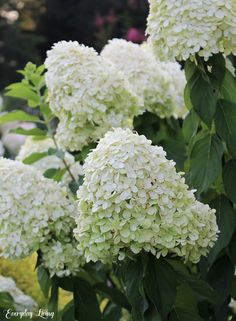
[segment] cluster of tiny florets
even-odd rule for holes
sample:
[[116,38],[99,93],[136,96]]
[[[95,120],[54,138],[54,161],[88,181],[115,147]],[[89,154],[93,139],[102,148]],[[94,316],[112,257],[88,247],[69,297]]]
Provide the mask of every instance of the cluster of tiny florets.
[[143,108],[158,115],[161,118],[173,116],[176,117],[183,117],[186,113],[183,95],[186,82],[185,76],[178,63],[166,63],[158,61],[154,56],[149,45],[140,45],[129,42],[123,39],[113,39],[106,45],[101,53],[102,57],[106,58],[110,62],[119,70],[123,73],[125,79],[127,79],[134,92],[143,100]]
[[115,129],[114,131],[108,132],[86,159],[84,166],[85,180],[78,192],[78,210],[77,227],[74,232],[76,237],[79,241],[78,249],[83,252],[87,261],[94,261],[111,262],[117,259],[121,260],[128,256],[137,254],[143,250],[151,253],[157,257],[164,256],[168,253],[182,257],[187,261],[198,262],[202,254],[206,255],[217,239],[218,228],[216,222],[215,210],[211,210],[208,205],[203,204],[196,200],[193,191],[189,190],[182,175],[176,172],[175,163],[166,159],[166,154],[161,147],[151,145],[151,141],[142,136],[133,133],[128,129]]
[[117,126],[124,127],[130,126],[130,120],[140,112],[141,101],[137,97],[132,91],[124,80],[121,73],[110,65],[93,49],[79,44],[75,41],[71,42],[62,41],[54,45],[52,50],[48,51],[45,63],[47,69],[46,78],[46,82],[49,92],[49,100],[51,109],[60,120],[56,136],[58,141],[62,147],[72,150],[79,150],[87,144],[100,138],[107,130]]
[[179,1],[171,0],[167,1],[159,0],[149,0],[150,4],[150,12],[148,18],[148,23],[147,32],[149,35],[155,51],[158,57],[162,59],[170,59],[187,60],[188,58],[197,54],[206,60],[212,55],[220,52],[226,55],[232,54],[236,55],[236,4],[235,0],[228,0],[224,1],[220,0],[183,0]]
[[45,244],[41,247],[42,257],[42,262],[43,266],[49,270],[51,276],[56,275],[59,277],[69,276],[70,275],[74,275],[78,272],[80,268],[85,262],[83,258],[80,254],[77,249],[78,243],[75,239],[68,238],[64,238],[63,240],[58,241],[53,240],[47,244]]
[[[16,160],[23,161],[32,154],[37,153],[43,153],[47,152],[51,149],[55,149],[56,147],[52,139],[50,138],[43,139],[37,140],[39,139],[33,139],[32,137],[28,137],[23,145],[22,145],[18,155],[17,154]],[[62,159],[54,155],[49,155],[42,158],[31,164],[33,166],[37,169],[43,174],[50,169],[60,169],[65,171],[63,175],[61,180],[61,184],[65,185],[69,183],[71,180],[70,174],[68,172],[65,167],[65,165]],[[64,153],[64,159],[71,172],[76,179],[82,174],[82,167],[79,162],[75,162],[74,156],[67,152]]]
[[11,278],[0,275],[0,293],[5,292],[10,294],[13,300],[15,310],[20,312],[21,311],[25,311],[25,309],[32,312],[36,310],[37,308],[37,304],[32,298],[27,295],[24,294],[17,286],[14,280]]
[[75,211],[75,207],[74,202],[68,199],[66,189],[62,187],[54,181],[44,178],[39,171],[32,167],[25,165],[20,162],[2,158],[0,160],[0,242],[1,254],[6,258],[22,258],[30,255],[34,252],[40,249],[41,245],[51,239],[63,238],[68,236],[73,228],[74,224],[73,215]]

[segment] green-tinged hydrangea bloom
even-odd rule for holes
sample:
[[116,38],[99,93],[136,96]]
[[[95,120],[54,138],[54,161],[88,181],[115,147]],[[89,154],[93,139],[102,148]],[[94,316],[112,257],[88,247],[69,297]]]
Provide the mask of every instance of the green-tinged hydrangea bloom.
[[173,116],[177,118],[180,117],[184,117],[187,112],[184,101],[184,88],[186,84],[185,76],[178,63],[169,62],[167,63],[156,60],[152,51],[148,44],[140,45],[129,42],[123,39],[113,39],[105,46],[101,53],[101,55],[113,64],[118,69],[123,72],[124,78],[128,80],[134,92],[143,100],[144,110],[147,110],[156,114],[161,118]]
[[[42,139],[38,140],[34,139],[31,137],[27,137],[26,141],[21,147],[19,153],[16,158],[17,160],[22,161],[34,153],[40,153],[47,152],[51,148],[55,149],[55,144],[51,138]],[[37,169],[43,174],[49,169],[65,169],[65,165],[61,159],[54,155],[50,155],[40,159],[32,164],[31,166],[33,166]],[[79,162],[75,162],[74,156],[67,152],[66,151],[64,157],[66,162],[69,167],[71,172],[76,179],[81,175],[83,175],[82,171],[82,167]],[[65,172],[60,183],[66,185],[71,181],[71,177],[66,169]]]
[[105,132],[113,127],[129,127],[134,116],[140,113],[141,102],[132,91],[128,84],[124,80],[121,73],[117,69],[112,66],[92,48],[81,45],[76,42],[67,42],[63,41],[54,45],[52,50],[48,51],[45,63],[47,69],[46,78],[46,83],[49,90],[49,100],[51,109],[56,115],[60,121],[57,131],[56,137],[61,146],[70,150],[79,150],[90,142],[98,139],[103,136]]
[[79,214],[77,218],[77,227],[74,232],[76,237],[79,241],[79,250],[83,251],[87,261],[94,261],[111,262],[117,259],[121,260],[128,256],[136,254],[143,250],[151,253],[157,257],[164,256],[168,253],[182,257],[187,261],[198,262],[202,254],[206,255],[217,239],[218,228],[216,222],[215,210],[210,209],[208,205],[203,204],[196,200],[193,191],[189,190],[181,173],[177,173],[174,162],[166,159],[166,154],[161,147],[151,145],[151,141],[147,140],[145,136],[140,136],[127,129],[118,129],[108,132],[98,145],[88,156],[84,165],[85,180],[78,192],[78,206]]
[[66,189],[62,187],[54,181],[44,178],[35,168],[25,165],[20,162],[2,158],[0,160],[0,246],[2,251],[2,255],[6,258],[22,258],[30,255],[39,249],[41,244],[47,241],[49,237],[62,238],[67,237],[73,227],[74,223],[73,214],[75,210],[75,204],[67,198]]
[[65,239],[65,237],[62,241],[58,241],[53,240],[47,244],[42,245],[41,249],[42,253],[42,257],[43,265],[50,271],[51,277],[55,274],[60,277],[67,276],[72,274],[76,274],[81,266],[85,261],[82,256],[77,249],[78,242],[73,239],[69,238]]
[[0,275],[0,293],[2,292],[6,292],[10,294],[13,300],[16,311],[25,311],[25,309],[32,312],[36,310],[37,308],[37,303],[29,296],[24,294],[16,285],[15,281],[11,278]]
[[53,181],[43,177],[41,173],[33,167],[25,165],[20,162],[2,158],[0,160],[0,241],[1,255],[6,258],[15,259],[26,257],[39,250],[41,254],[40,261],[49,271],[51,275],[57,274],[58,276],[62,276],[76,273],[84,261],[77,249],[77,242],[73,237],[72,231],[75,227],[74,215],[76,208],[74,201],[68,198],[66,188],[65,188]]
[[147,32],[150,36],[154,49],[158,57],[162,59],[171,59],[186,60],[193,55],[198,54],[206,60],[212,55],[220,52],[226,55],[232,54],[236,55],[236,0],[182,0],[178,1],[172,0],[167,1],[161,0],[149,0],[150,4],[150,11],[148,19],[148,23]]

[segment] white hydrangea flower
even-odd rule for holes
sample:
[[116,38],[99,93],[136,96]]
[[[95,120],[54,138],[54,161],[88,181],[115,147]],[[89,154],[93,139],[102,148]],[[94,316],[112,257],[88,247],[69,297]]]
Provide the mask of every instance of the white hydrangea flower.
[[1,254],[6,258],[22,258],[30,255],[34,252],[38,250],[43,243],[47,243],[51,239],[66,239],[75,225],[73,215],[75,211],[74,201],[69,200],[67,197],[66,188],[62,187],[54,181],[44,178],[39,171],[32,167],[25,165],[20,162],[2,158],[0,158],[0,245],[2,252]]
[[172,116],[177,117],[183,117],[186,113],[183,95],[186,82],[184,74],[178,63],[165,63],[157,61],[154,56],[149,45],[140,45],[121,39],[113,39],[105,46],[100,55],[105,58],[113,64],[118,69],[123,72],[124,78],[128,80],[133,90],[143,101],[144,105],[144,109],[148,110],[163,118]]
[[0,293],[2,292],[6,292],[10,294],[12,296],[16,310],[17,311],[23,311],[26,309],[33,312],[37,309],[37,303],[29,296],[24,294],[16,285],[15,281],[11,278],[0,275]]
[[175,163],[166,159],[166,154],[161,147],[151,145],[151,141],[147,140],[145,136],[140,136],[131,132],[131,130],[115,129],[114,131],[108,132],[86,159],[84,166],[85,179],[78,192],[78,203],[79,215],[77,219],[77,227],[74,231],[75,235],[79,242],[78,250],[83,251],[87,261],[94,261],[111,262],[117,258],[121,260],[128,256],[138,253],[143,250],[151,253],[157,257],[164,256],[168,253],[182,257],[187,261],[198,262],[201,255],[206,255],[217,239],[218,228],[216,222],[215,210],[211,210],[208,205],[203,204],[196,200],[193,191],[189,190],[181,173],[176,172]]
[[0,139],[0,156],[3,156],[4,154],[4,147],[2,142]]
[[81,253],[78,252],[77,247],[78,242],[69,238],[67,240],[63,239],[63,241],[58,241],[53,240],[51,243],[45,244],[41,247],[42,255],[42,265],[49,270],[51,277],[56,274],[58,277],[62,277],[71,275],[75,275],[79,270],[80,266],[85,263]]
[[[57,133],[57,138],[62,147],[72,150],[79,150],[85,145],[100,138],[107,130],[117,126],[126,127],[130,125],[130,120],[140,112],[140,101],[132,91],[124,80],[121,73],[115,68],[108,64],[106,60],[97,54],[94,49],[81,45],[77,41],[71,42],[62,41],[54,45],[52,50],[48,51],[45,63],[47,70],[46,77],[46,81],[49,91],[49,100],[51,109],[56,115],[60,121]],[[64,135],[71,136],[65,139]]]
[[159,0],[149,0],[150,4],[150,12],[148,18],[148,23],[147,32],[150,36],[154,49],[158,57],[162,59],[171,59],[186,60],[193,55],[198,54],[206,60],[212,55],[220,52],[226,55],[232,54],[236,55],[236,4],[235,0],[183,0],[179,1],[171,0],[167,1]]
[[[55,149],[55,145],[52,139],[48,138],[41,140],[36,140],[29,136],[26,140],[24,144],[21,148],[18,155],[17,154],[16,160],[22,161],[32,154],[35,153],[40,153],[47,152],[51,148]],[[61,159],[54,155],[51,155],[38,160],[31,165],[37,169],[43,174],[47,170],[52,168],[61,169],[65,169],[65,165]],[[79,162],[75,162],[74,156],[67,152],[65,152],[65,160],[67,164],[70,168],[71,172],[76,179],[79,175],[83,175],[82,171],[82,167]],[[62,178],[60,183],[64,185],[68,184],[72,180],[67,170]]]

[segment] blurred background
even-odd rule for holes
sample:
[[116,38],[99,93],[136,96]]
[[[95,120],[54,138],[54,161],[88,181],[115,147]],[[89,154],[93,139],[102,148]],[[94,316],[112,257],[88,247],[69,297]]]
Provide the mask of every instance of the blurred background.
[[148,10],[148,0],[101,0],[97,1],[91,0],[0,0],[0,92],[9,84],[19,79],[20,75],[17,75],[16,70],[23,68],[28,61],[39,64],[43,63],[46,52],[54,43],[60,40],[76,40],[87,45],[95,47],[98,51],[103,47],[107,40],[115,37],[124,38],[131,41],[139,43],[145,39],[145,27]]

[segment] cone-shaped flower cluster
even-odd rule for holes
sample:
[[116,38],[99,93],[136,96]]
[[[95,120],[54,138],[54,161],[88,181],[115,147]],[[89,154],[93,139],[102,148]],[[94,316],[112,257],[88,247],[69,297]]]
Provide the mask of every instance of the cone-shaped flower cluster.
[[166,63],[156,60],[152,51],[148,44],[140,45],[129,42],[123,39],[113,39],[105,46],[101,54],[104,57],[123,73],[124,78],[128,80],[134,92],[143,100],[144,108],[145,109],[156,114],[161,118],[173,116],[176,117],[183,117],[187,112],[185,107],[183,95],[186,82],[185,76],[178,63]]
[[133,133],[128,129],[124,130],[119,128],[106,134],[95,149],[88,156],[84,165],[85,180],[78,192],[78,203],[79,215],[77,219],[77,227],[74,232],[76,237],[79,241],[79,250],[83,251],[87,261],[94,261],[111,262],[117,259],[121,260],[128,256],[144,251],[150,252],[158,257],[167,255],[168,253],[182,257],[193,262],[198,262],[201,255],[206,255],[208,251],[214,244],[217,238],[218,228],[216,222],[215,210],[211,210],[208,205],[203,204],[196,200],[193,191],[189,190],[183,177],[176,171],[174,162],[166,159],[166,154],[161,147],[151,145],[151,141],[142,136]]
[[57,137],[58,141],[62,147],[72,150],[79,150],[85,145],[100,138],[109,129],[113,127],[125,127],[130,126],[132,118],[140,112],[139,108],[140,102],[139,100],[129,87],[118,70],[107,63],[105,59],[98,55],[94,49],[80,45],[76,42],[67,42],[63,41],[54,45],[52,50],[48,51],[45,63],[47,69],[46,78],[46,83],[49,90],[49,100],[51,109],[56,115],[60,121],[57,131]]
[[174,0],[149,0],[150,4],[150,13],[148,19],[148,23],[147,32],[150,36],[154,49],[158,57],[162,59],[172,59],[185,60],[194,55],[198,54],[207,60],[212,55],[220,52],[228,55],[232,53],[236,56],[236,4],[235,0],[182,0],[178,1]]

